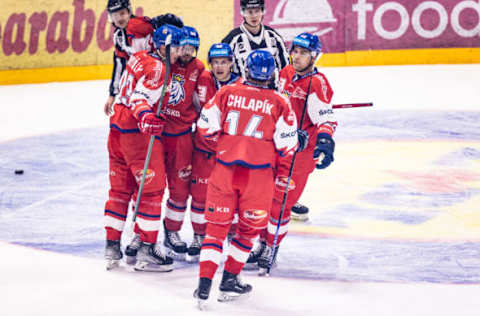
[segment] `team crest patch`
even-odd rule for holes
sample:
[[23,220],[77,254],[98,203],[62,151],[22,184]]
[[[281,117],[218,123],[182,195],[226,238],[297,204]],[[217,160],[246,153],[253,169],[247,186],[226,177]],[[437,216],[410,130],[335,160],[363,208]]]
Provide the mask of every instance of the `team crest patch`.
[[188,165],[188,166],[178,171],[178,176],[181,180],[188,181],[192,173],[192,165]]
[[170,96],[168,104],[171,105],[175,106],[184,101],[185,97],[185,93],[184,84],[185,80],[183,76],[180,74],[175,74],[172,76],[172,80],[170,86],[170,91],[169,89]]
[[[276,190],[283,192],[285,189],[287,185],[288,179],[288,177],[282,176],[278,176],[275,180],[275,184]],[[290,179],[290,182],[288,186],[288,191],[290,191],[294,190],[296,186],[294,181],[292,180],[294,179]]]
[[[155,175],[155,173],[153,170],[149,169],[148,168],[146,173],[145,180],[145,185],[149,184],[153,179]],[[139,170],[134,174],[137,183],[140,184],[143,174],[143,170]]]

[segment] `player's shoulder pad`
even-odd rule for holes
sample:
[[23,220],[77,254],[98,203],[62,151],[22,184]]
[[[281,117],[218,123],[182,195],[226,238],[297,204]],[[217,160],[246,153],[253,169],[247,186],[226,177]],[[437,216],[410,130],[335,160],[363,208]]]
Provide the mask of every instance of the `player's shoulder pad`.
[[238,35],[242,33],[242,29],[241,31],[240,27],[236,27],[238,28],[233,29],[226,37],[222,39],[222,43],[225,43],[230,44],[234,38]]
[[295,70],[292,65],[289,64],[282,69],[281,70],[279,75],[283,77],[287,77],[292,78],[295,73]]
[[203,62],[198,58],[194,58],[193,62],[195,63],[195,68],[200,69],[203,71],[205,68],[205,66]]
[[319,95],[323,96],[324,100],[328,102],[330,102],[333,95],[333,92],[331,88],[330,84],[328,80],[324,74],[320,72],[317,72],[313,77],[312,85],[312,89]]
[[135,16],[137,17],[132,17],[129,22],[127,28],[127,32],[132,35],[136,37],[145,37],[153,32],[153,27],[148,18],[141,16],[139,17]]
[[276,90],[273,90],[273,92],[276,98],[280,99],[287,103],[288,104],[290,104],[290,102],[287,96],[284,94]]
[[213,75],[210,69],[204,69],[200,75],[198,81],[199,79],[199,83],[202,80],[204,82],[208,80],[212,80],[213,82]]

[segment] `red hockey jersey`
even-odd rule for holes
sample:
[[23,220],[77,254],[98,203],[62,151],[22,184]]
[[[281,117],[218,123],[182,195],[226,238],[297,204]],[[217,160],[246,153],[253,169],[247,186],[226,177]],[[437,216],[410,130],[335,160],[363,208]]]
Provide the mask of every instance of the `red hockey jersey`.
[[205,137],[219,136],[216,151],[218,162],[227,165],[241,165],[252,169],[273,167],[277,157],[276,153],[285,154],[296,149],[298,142],[296,130],[297,126],[295,115],[290,106],[288,100],[276,91],[253,86],[248,83],[238,83],[222,87],[217,93],[215,97],[208,102],[202,110],[197,126],[198,132]]
[[127,39],[127,45],[129,49],[126,51],[117,43],[114,42],[115,46],[115,55],[123,58],[127,59],[131,56],[131,52],[138,52],[144,50],[151,51],[153,46],[152,38],[152,34],[154,30],[149,18],[141,16],[141,17],[131,17],[125,30],[124,31]]
[[317,133],[327,133],[333,137],[337,124],[332,108],[331,102],[333,94],[333,91],[325,75],[319,72],[314,68],[313,72],[303,76],[298,76],[295,71],[292,65],[287,65],[280,73],[280,91],[287,95],[295,112],[299,124],[304,106],[311,75],[313,76],[307,103],[307,109],[302,128],[308,132],[309,136],[309,143],[308,148],[315,148]]
[[[200,76],[198,80],[196,91],[194,97],[194,102],[198,112],[200,112],[207,102],[213,98],[217,92],[222,86],[232,84],[242,79],[237,75],[232,73],[230,80],[223,82],[216,80],[213,74],[210,70],[204,70]],[[207,139],[196,132],[194,140],[194,145],[197,150],[209,153],[214,153],[216,144],[212,139]]]
[[185,66],[180,65],[178,62],[172,66],[172,81],[170,85],[170,95],[168,103],[165,108],[164,113],[167,117],[167,122],[163,134],[169,136],[177,136],[182,135],[191,131],[191,127],[198,116],[198,114],[193,101],[195,89],[199,78],[205,67],[199,59],[195,58]]
[[[111,128],[114,128],[122,132],[140,132],[137,125],[139,114],[145,111],[151,111],[156,112],[166,74],[166,68],[162,61],[154,54],[145,51],[141,51],[131,56],[128,62],[125,70],[120,82],[120,92],[117,96],[114,108],[115,113],[110,119]],[[164,106],[168,102],[169,96],[167,91],[164,100]]]
[[114,40],[114,52],[112,76],[109,88],[110,95],[113,96],[117,95],[119,91],[119,83],[129,57],[135,53],[144,50],[151,51],[153,46],[152,38],[153,28],[150,22],[150,19],[146,17],[131,17],[127,26],[126,29],[121,29],[117,28],[115,31]]

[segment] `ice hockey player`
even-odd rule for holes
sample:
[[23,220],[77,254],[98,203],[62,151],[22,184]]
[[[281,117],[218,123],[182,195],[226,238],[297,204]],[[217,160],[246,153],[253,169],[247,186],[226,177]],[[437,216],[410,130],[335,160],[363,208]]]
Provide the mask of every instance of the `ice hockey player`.
[[[110,119],[110,131],[108,141],[110,186],[109,198],[105,206],[105,226],[107,239],[106,244],[105,257],[107,261],[107,269],[117,267],[122,256],[120,241],[126,218],[130,200],[136,196],[143,173],[145,157],[151,135],[161,136],[165,125],[165,116],[157,117],[155,113],[158,106],[164,106],[168,101],[168,93],[164,99],[163,104],[159,104],[163,83],[167,80],[165,62],[166,51],[165,42],[168,35],[172,34],[172,44],[170,62],[175,63],[182,51],[184,42],[182,30],[170,25],[165,25],[154,31],[153,38],[155,52],[140,51],[130,57],[120,83],[120,90],[118,100],[114,105],[114,114]],[[156,245],[161,214],[161,206],[163,194],[166,185],[163,146],[160,140],[156,139],[153,148],[151,161],[147,171],[144,189],[138,209],[135,227],[135,233],[139,235],[141,244],[136,257],[135,270],[146,271],[171,271],[173,260],[161,253],[160,247]]]
[[193,99],[198,79],[205,68],[202,62],[196,57],[200,44],[199,34],[195,28],[188,26],[183,27],[186,43],[183,49],[183,53],[172,67],[172,81],[170,89],[170,98],[164,112],[168,119],[163,132],[163,141],[165,148],[165,159],[169,193],[169,197],[167,201],[165,216],[163,222],[165,236],[164,243],[169,255],[178,260],[185,260],[188,245],[180,238],[179,232],[182,227],[187,207],[187,202],[190,192],[190,187],[192,168],[192,155],[193,147],[192,124],[196,121],[198,114]]
[[114,44],[113,67],[112,76],[109,88],[109,96],[104,106],[104,111],[107,116],[113,114],[112,108],[115,97],[119,91],[119,83],[127,62],[130,56],[139,51],[146,50],[151,51],[152,47],[152,37],[153,30],[165,24],[170,24],[182,28],[184,23],[179,17],[169,13],[157,16],[152,19],[142,16],[134,16],[130,2],[130,0],[108,0],[107,7],[107,11],[115,29],[113,39]]
[[106,115],[111,115],[115,97],[119,91],[119,83],[129,57],[136,52],[144,50],[151,50],[151,35],[154,30],[149,18],[145,17],[138,17],[134,16],[129,0],[108,0],[107,9],[110,19],[115,28],[113,40],[114,44],[113,69],[109,90],[109,95],[104,107],[104,111]]
[[[234,54],[234,71],[245,78],[245,61],[248,55],[252,50],[259,49],[267,50],[274,56],[276,65],[274,81],[271,86],[277,86],[278,76],[280,70],[287,66],[289,61],[288,54],[283,38],[272,28],[262,23],[266,9],[264,0],[240,0],[240,6],[244,21],[239,27],[232,30],[222,41],[230,45]],[[292,208],[292,219],[300,221],[307,221],[309,208],[297,202]]]
[[[216,142],[211,139],[208,140],[198,133],[195,133],[194,140],[194,147],[192,163],[192,177],[190,190],[192,198],[191,205],[191,218],[194,234],[193,240],[188,249],[188,255],[189,261],[197,261],[200,254],[200,249],[205,235],[206,221],[204,217],[205,204],[208,180],[215,164],[215,154]],[[241,78],[236,74],[231,72],[233,60],[233,54],[229,45],[224,43],[218,43],[211,46],[208,53],[208,61],[210,70],[204,70],[198,80],[195,98],[199,113],[208,100],[212,99],[219,89],[223,86],[237,82]],[[238,215],[236,215],[231,228],[229,235],[236,230],[236,225],[238,222]]]
[[[321,73],[314,66],[322,53],[322,45],[317,36],[307,33],[302,33],[293,40],[291,51],[291,57],[293,64],[286,67],[280,72],[280,86],[289,99],[296,114],[299,123],[305,104],[305,98],[307,98],[305,119],[301,128],[308,133],[309,141],[307,148],[302,152],[297,154],[289,189],[285,210],[281,219],[279,217],[284,193],[291,163],[291,157],[282,158],[276,171],[275,190],[275,196],[272,206],[271,215],[266,232],[266,245],[264,240],[261,253],[252,252],[250,258],[258,256],[258,265],[262,273],[267,268],[271,252],[275,251],[274,259],[278,250],[278,246],[287,233],[290,216],[290,207],[297,202],[306,185],[308,177],[316,169],[322,169],[327,167],[334,161],[333,156],[335,145],[333,137],[337,124],[332,108],[331,102],[333,94],[332,89],[325,75]],[[273,243],[278,221],[281,221],[277,245],[273,250]]]
[[247,59],[246,66],[247,82],[223,86],[213,99],[208,102],[202,110],[197,126],[199,134],[205,137],[218,137],[216,163],[208,183],[205,217],[207,221],[206,234],[201,250],[200,261],[199,286],[193,293],[201,308],[209,296],[213,278],[222,257],[223,245],[233,218],[234,210],[238,208],[239,220],[237,232],[230,245],[221,283],[219,301],[228,301],[248,294],[253,286],[240,282],[239,275],[247,259],[254,240],[262,229],[266,227],[274,191],[274,182],[273,167],[277,159],[277,154],[288,154],[295,150],[298,146],[296,119],[287,99],[277,92],[268,88],[268,83],[274,71],[275,65],[273,56],[267,51],[258,50],[252,52]]

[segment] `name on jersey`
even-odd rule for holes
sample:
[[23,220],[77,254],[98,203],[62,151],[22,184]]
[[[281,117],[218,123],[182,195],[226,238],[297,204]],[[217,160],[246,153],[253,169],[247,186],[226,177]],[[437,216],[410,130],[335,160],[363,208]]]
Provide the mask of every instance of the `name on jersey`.
[[266,100],[259,100],[250,98],[248,102],[246,97],[237,95],[229,95],[228,98],[227,106],[230,107],[242,109],[249,110],[256,112],[261,112],[265,114],[271,115],[271,109],[273,108],[273,104],[271,104]]

